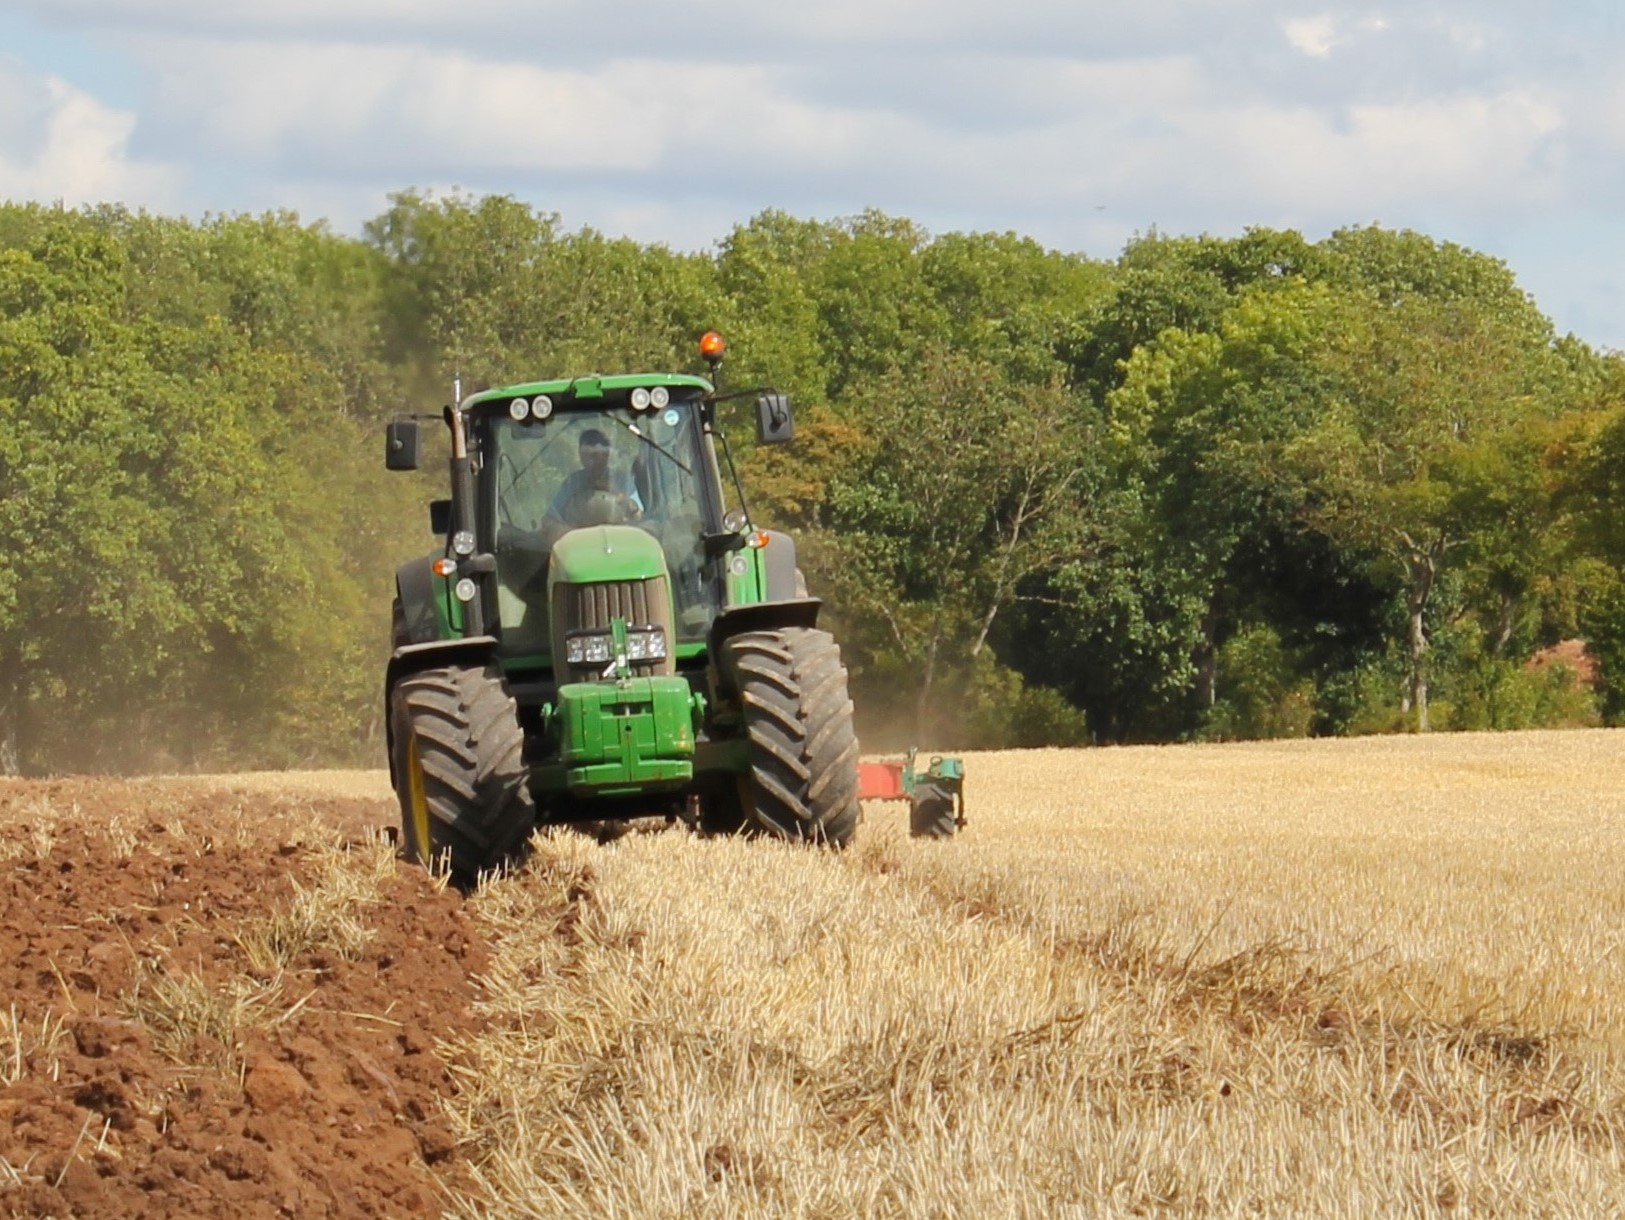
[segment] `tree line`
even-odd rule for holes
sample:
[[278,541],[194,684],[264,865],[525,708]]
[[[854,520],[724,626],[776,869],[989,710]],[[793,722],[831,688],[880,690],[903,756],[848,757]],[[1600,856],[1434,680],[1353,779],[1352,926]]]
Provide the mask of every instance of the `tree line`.
[[[0,771],[376,764],[392,566],[431,545],[424,509],[436,478],[385,478],[378,425],[398,411],[436,409],[451,389],[591,371],[694,369],[694,336],[714,327],[730,337],[729,381],[786,389],[798,402],[798,443],[755,453],[742,413],[733,431],[755,519],[796,532],[804,569],[844,644],[866,744],[953,748],[1599,723],[1625,711],[1625,359],[1560,335],[1498,259],[1416,233],[1358,226],[1313,243],[1296,232],[1256,228],[1237,238],[1140,235],[1113,261],[1060,253],[1012,233],[931,235],[910,221],[873,212],[828,223],[765,211],[697,254],[603,236],[510,198],[402,194],[356,238],[284,214],[178,219],[122,209],[0,204]],[[1583,638],[1598,674],[1529,663],[1543,648]]]

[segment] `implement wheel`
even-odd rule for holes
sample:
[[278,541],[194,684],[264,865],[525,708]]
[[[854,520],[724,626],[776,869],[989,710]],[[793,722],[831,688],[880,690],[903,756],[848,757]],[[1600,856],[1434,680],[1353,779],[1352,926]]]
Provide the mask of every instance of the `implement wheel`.
[[481,872],[501,866],[521,853],[536,820],[522,757],[523,738],[513,698],[507,693],[498,668],[450,666],[419,671],[398,681],[390,695],[394,782],[401,806],[403,855],[426,865],[443,861],[459,882],[473,883]]
[[725,641],[722,665],[741,701],[752,766],[740,785],[744,830],[844,847],[854,835],[860,815],[858,799],[858,745],[852,725],[853,706],[847,694],[846,675],[835,640],[826,632],[805,628],[744,632]]
[[910,833],[912,837],[947,839],[953,836],[958,828],[952,793],[934,784],[922,781],[916,785],[911,803],[910,816]]

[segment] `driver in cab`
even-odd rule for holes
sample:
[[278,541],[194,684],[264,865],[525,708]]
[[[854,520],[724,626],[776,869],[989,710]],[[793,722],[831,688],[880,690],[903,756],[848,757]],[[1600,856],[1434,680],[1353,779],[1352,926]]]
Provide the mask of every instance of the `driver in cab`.
[[612,448],[608,436],[596,427],[582,431],[578,444],[579,468],[568,475],[553,498],[541,530],[544,539],[555,540],[569,530],[585,526],[635,523],[643,516],[644,506],[629,472],[611,469]]

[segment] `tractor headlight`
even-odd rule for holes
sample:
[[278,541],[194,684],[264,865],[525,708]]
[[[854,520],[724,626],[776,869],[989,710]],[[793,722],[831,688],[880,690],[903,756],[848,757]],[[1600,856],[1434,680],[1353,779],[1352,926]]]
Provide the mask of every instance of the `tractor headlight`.
[[521,422],[529,417],[531,410],[531,405],[524,397],[512,399],[509,405],[509,414],[514,421]]
[[667,643],[663,629],[656,626],[629,629],[627,633],[627,660],[634,661],[662,660],[667,656]]
[[467,603],[474,601],[477,591],[477,586],[472,579],[465,577],[456,582],[453,591],[458,600]]
[[650,398],[651,406],[655,409],[661,409],[667,406],[670,400],[669,390],[663,386],[655,386],[650,391]]
[[531,414],[538,421],[546,420],[551,416],[553,409],[553,401],[546,395],[537,395],[531,403]]
[[566,661],[571,665],[607,664],[612,658],[613,650],[613,639],[609,632],[591,632],[570,635],[566,639]]
[[634,409],[643,410],[650,408],[652,403],[651,393],[647,388],[637,387],[631,391],[630,398],[631,405]]

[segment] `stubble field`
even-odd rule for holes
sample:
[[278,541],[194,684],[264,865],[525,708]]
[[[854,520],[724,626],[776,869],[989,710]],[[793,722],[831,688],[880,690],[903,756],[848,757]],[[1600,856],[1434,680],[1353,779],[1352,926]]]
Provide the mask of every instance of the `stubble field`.
[[967,832],[951,843],[909,841],[901,807],[870,805],[857,847],[841,855],[668,832],[630,834],[607,846],[573,833],[540,837],[528,865],[466,898],[397,862],[378,832],[395,818],[382,776],[350,774],[0,784],[0,1073],[0,1215],[1219,1216],[1622,1215],[1625,1195],[1625,735],[1595,732],[969,755]]

